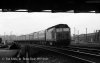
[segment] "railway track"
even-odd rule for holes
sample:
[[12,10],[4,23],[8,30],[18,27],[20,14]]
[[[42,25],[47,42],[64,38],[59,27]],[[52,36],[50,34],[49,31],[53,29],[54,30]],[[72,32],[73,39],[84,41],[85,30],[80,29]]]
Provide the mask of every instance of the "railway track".
[[95,56],[99,56],[100,58],[100,49],[97,49],[87,48],[75,47],[68,47],[66,48],[70,51],[81,53],[91,55]]
[[[100,60],[97,60],[100,58],[96,59],[96,58],[100,56],[94,55],[93,56],[91,55],[86,53],[78,52],[74,51],[76,50],[71,50],[71,47],[70,50],[68,49],[59,48],[55,47],[45,46],[37,45],[39,46],[35,45],[33,46],[37,47],[48,50],[54,52],[62,54],[68,56],[72,57],[85,62],[86,63],[96,63]],[[92,59],[92,57],[93,57],[93,58]],[[100,62],[99,61],[99,63],[100,63]]]
[[[54,52],[67,56],[80,60],[84,63],[100,63],[100,59],[99,61],[100,55],[100,50],[98,49],[93,49],[85,48],[75,47],[71,47],[61,48],[48,46],[40,45],[32,44],[28,44],[29,47],[35,47],[47,50],[53,52]],[[25,62],[29,63],[31,62],[27,61]]]

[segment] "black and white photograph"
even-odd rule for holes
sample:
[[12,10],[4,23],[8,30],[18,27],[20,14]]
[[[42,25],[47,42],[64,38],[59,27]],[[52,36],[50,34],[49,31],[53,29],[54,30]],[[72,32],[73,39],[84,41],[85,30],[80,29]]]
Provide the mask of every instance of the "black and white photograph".
[[7,1],[5,0],[5,2],[3,1],[0,5],[0,63],[100,63],[100,0],[69,0],[65,1],[65,0],[60,1],[40,0],[35,1],[31,0],[20,0],[22,1],[13,0]]

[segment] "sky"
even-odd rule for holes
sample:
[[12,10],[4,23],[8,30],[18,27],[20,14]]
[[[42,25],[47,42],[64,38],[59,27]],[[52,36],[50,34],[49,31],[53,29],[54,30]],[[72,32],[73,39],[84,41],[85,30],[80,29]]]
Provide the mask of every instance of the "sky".
[[100,14],[92,13],[56,13],[36,12],[31,13],[23,12],[0,12],[0,35],[12,35],[10,34],[19,35],[28,34],[39,31],[44,30],[48,28],[57,24],[67,24],[71,29],[71,34],[74,34],[75,31],[75,34],[78,34],[78,30],[80,35],[81,34],[86,33],[86,27],[87,29],[87,33],[91,33],[95,31],[96,30],[100,30]]

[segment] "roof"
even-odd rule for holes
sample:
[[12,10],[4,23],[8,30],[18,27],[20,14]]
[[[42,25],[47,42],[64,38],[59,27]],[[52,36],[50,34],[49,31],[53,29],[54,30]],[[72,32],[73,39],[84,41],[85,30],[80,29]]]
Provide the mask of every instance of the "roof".
[[68,28],[70,27],[66,24],[57,24],[57,25],[50,27],[46,30],[48,30],[52,28],[66,28],[64,27]]

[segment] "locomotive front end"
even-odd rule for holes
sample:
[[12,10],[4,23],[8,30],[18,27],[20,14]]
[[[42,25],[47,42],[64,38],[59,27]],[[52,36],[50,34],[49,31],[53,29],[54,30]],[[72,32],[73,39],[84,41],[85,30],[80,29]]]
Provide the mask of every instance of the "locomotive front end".
[[71,40],[70,29],[67,25],[58,25],[60,26],[56,28],[56,39],[57,45],[66,46],[68,46],[69,45]]

